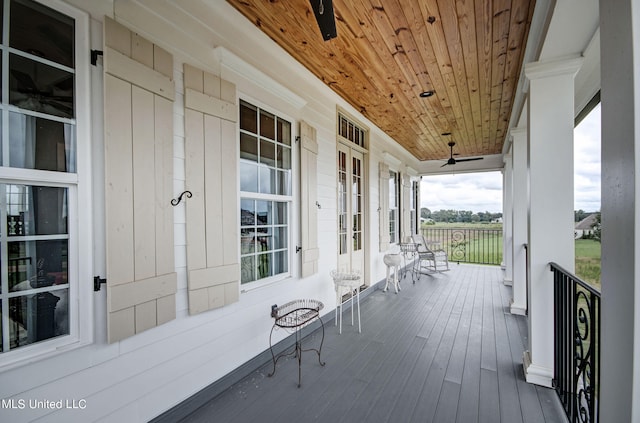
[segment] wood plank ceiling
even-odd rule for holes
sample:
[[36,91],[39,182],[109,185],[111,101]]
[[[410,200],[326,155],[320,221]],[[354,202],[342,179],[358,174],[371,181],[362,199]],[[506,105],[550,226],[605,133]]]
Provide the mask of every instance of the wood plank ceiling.
[[[333,0],[338,37],[325,42],[322,38],[310,2],[319,0],[226,0],[234,7],[338,94],[420,160],[444,159],[449,157],[448,141],[456,141],[455,151],[462,157],[501,153],[506,134],[534,7],[534,0]],[[431,97],[422,99],[419,93],[431,90],[436,93]]]

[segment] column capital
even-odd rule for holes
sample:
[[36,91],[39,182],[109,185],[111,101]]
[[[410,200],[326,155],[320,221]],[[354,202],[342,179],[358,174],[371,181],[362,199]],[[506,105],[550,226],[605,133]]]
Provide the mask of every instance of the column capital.
[[584,58],[574,56],[555,60],[526,63],[523,71],[528,80],[532,80],[549,77],[567,75],[575,76],[582,65]]
[[520,137],[527,134],[527,128],[526,126],[524,127],[515,127],[510,129],[509,132],[510,137],[513,141],[516,137]]

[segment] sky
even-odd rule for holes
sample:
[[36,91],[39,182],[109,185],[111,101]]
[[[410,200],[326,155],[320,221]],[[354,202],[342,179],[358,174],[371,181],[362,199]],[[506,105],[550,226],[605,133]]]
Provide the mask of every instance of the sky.
[[[423,176],[421,186],[421,207],[425,207],[433,211],[446,209],[465,210],[470,210],[475,213],[484,212],[498,213],[502,212],[502,172],[485,172],[483,173]],[[588,212],[600,210],[600,106],[598,104],[587,117],[575,128],[574,136],[574,210],[581,209]]]

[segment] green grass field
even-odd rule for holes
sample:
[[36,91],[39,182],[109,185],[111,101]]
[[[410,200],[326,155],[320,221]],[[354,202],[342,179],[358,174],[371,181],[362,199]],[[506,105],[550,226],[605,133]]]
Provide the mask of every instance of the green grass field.
[[[499,265],[502,260],[502,223],[447,223],[439,222],[432,225],[422,225],[422,233],[426,234],[426,238],[431,241],[436,241],[440,243],[440,247],[446,250],[448,254],[450,262],[460,262],[490,264]],[[464,239],[457,238],[456,235],[461,235],[464,233]],[[464,232],[450,231],[454,229],[460,229]]]
[[601,244],[595,240],[583,239],[575,240],[575,267],[576,275],[585,281],[596,287],[597,289],[601,290],[601,282],[600,278],[601,274]]

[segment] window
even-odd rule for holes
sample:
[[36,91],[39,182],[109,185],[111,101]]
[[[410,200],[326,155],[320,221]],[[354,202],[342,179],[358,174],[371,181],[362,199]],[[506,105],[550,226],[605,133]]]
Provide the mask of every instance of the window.
[[339,135],[345,139],[361,147],[365,148],[366,131],[353,122],[343,115],[339,113],[339,123],[338,125]]
[[399,207],[400,201],[399,192],[400,194],[399,185],[399,173],[390,170],[389,175],[389,227],[390,243],[395,243],[399,242],[399,229],[400,225],[399,218]]
[[292,164],[291,123],[271,113],[241,100],[240,107],[240,154],[241,198],[240,218],[241,230],[241,284],[247,283],[289,273],[290,241],[290,232],[289,219],[292,196],[291,192]]
[[77,259],[73,252],[77,237],[76,233],[78,186],[76,135],[77,126],[75,85],[77,80],[75,51],[76,23],[74,19],[33,1],[26,0],[0,1],[0,18],[4,27],[1,45],[2,93],[0,124],[2,130],[0,154],[0,281],[0,353],[29,349],[35,344],[77,333],[77,311],[74,305],[78,294]]
[[419,181],[413,181],[411,186],[410,201],[410,228],[411,234],[417,233],[418,229],[417,218],[417,209],[419,190]]

